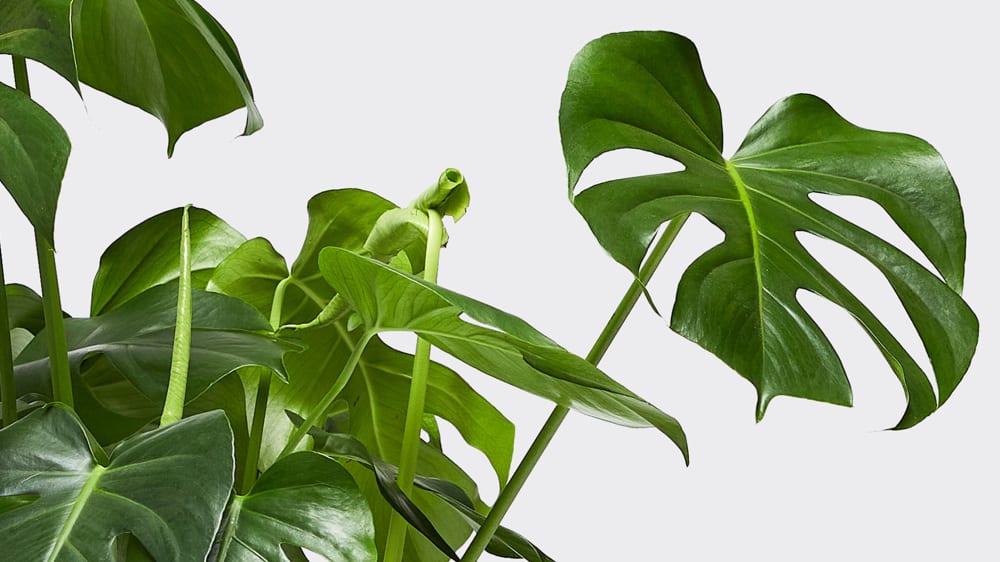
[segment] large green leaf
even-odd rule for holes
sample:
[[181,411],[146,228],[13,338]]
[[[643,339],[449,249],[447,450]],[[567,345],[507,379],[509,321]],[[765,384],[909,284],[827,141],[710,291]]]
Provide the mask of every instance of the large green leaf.
[[[774,396],[787,395],[849,405],[853,397],[842,364],[826,336],[796,299],[797,290],[811,291],[846,309],[876,343],[904,387],[908,405],[896,428],[913,426],[947,400],[969,366],[978,338],[978,320],[960,297],[965,253],[965,233],[957,189],[940,155],[927,143],[912,136],[866,130],[847,122],[822,100],[808,95],[791,96],[774,105],[751,129],[739,150],[729,160],[722,156],[721,112],[705,80],[695,47],[682,36],[662,32],[610,34],[587,45],[574,60],[562,99],[560,124],[572,195],[583,171],[599,154],[622,148],[640,149],[675,159],[685,166],[684,171],[614,180],[584,190],[572,200],[602,244],[617,261],[636,272],[661,223],[688,212],[699,213],[725,232],[724,241],[694,260],[681,279],[671,321],[672,329],[713,352],[756,386],[759,419]],[[801,245],[799,231],[832,240],[858,253],[885,275],[916,328],[933,367],[938,397],[923,370],[879,319]],[[880,205],[934,266],[940,278],[899,249],[814,202],[812,193],[864,197]]]
[[[129,230],[113,242],[102,255],[92,288],[91,314],[96,316],[117,307],[154,286],[177,280],[179,275],[180,245],[182,207],[155,215]],[[195,288],[204,289],[216,266],[246,240],[243,236],[224,221],[209,211],[192,207],[189,211],[189,225],[191,240],[192,280]]]
[[21,92],[0,83],[0,181],[11,195],[15,202],[37,231],[50,243],[54,243],[54,227],[57,202],[70,151],[70,142],[64,130],[51,115]]
[[244,135],[252,134],[263,125],[235,44],[219,23],[193,0],[75,0],[72,4],[72,34],[81,81],[156,116],[165,124],[168,135],[168,154],[172,153],[177,139],[185,132],[205,122],[245,106],[248,112]]
[[0,432],[0,494],[0,533],[4,538],[4,558],[13,562],[113,560],[115,537],[129,532],[160,562],[204,560],[222,517],[233,482],[233,454],[232,435],[221,411],[202,414],[125,441],[116,448],[109,461],[89,438],[85,429],[70,411],[56,405],[45,407]]
[[[485,373],[524,390],[597,418],[629,427],[655,427],[667,436],[687,455],[686,440],[682,429],[674,419],[632,393],[583,359],[571,354],[518,318],[482,303],[409,275],[379,262],[339,248],[325,248],[320,255],[320,267],[324,276],[352,306],[371,333],[390,331],[410,331],[426,339],[437,347]],[[464,314],[481,325],[473,324],[460,317]]]
[[70,0],[4,0],[3,16],[0,20],[0,53],[30,58],[46,65],[67,79],[79,91],[77,71],[70,31]]
[[5,286],[8,307],[7,311],[10,328],[22,328],[34,334],[40,332],[44,327],[44,315],[41,296],[28,287],[18,284],[10,284]]
[[218,561],[289,561],[282,547],[286,545],[306,548],[332,561],[345,562],[375,561],[377,556],[370,513],[367,503],[348,472],[335,461],[317,453],[297,452],[281,459],[264,472],[247,495],[236,495],[230,506],[219,550]]
[[[100,354],[149,400],[161,405],[166,392],[176,314],[176,285],[170,284],[155,287],[107,314],[87,319],[68,319],[65,325],[70,364],[75,376],[79,375],[85,360],[93,354]],[[291,344],[279,340],[269,333],[269,324],[260,314],[241,301],[220,294],[193,291],[193,307],[191,357],[187,386],[188,400],[193,400],[219,379],[240,367],[254,365],[266,367],[285,377],[282,356]],[[20,392],[48,393],[48,353],[43,338],[37,338],[19,355],[15,369]]]

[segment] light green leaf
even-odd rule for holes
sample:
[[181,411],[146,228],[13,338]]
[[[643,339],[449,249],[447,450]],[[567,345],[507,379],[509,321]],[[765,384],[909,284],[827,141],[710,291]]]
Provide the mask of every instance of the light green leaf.
[[[176,285],[159,285],[107,314],[87,319],[68,319],[65,324],[70,363],[73,374],[79,377],[84,360],[94,354],[100,354],[148,399],[157,404],[162,404],[166,392],[176,314]],[[188,401],[193,400],[224,376],[240,367],[254,365],[269,368],[285,378],[282,356],[292,344],[280,340],[269,334],[269,324],[255,310],[238,300],[219,294],[194,291],[191,356],[187,393]],[[44,338],[38,338],[19,355],[15,369],[19,391],[48,394],[48,358]]]
[[[270,314],[275,290],[277,286],[289,273],[284,258],[278,254],[269,241],[263,238],[254,238],[245,242],[233,251],[215,268],[207,286],[208,291],[219,292],[237,298],[251,305],[266,317]],[[310,312],[317,309],[318,305],[311,302]],[[293,314],[298,317],[297,309]]]
[[[379,262],[339,248],[325,248],[320,255],[320,267],[324,276],[351,305],[364,322],[366,330],[375,333],[386,331],[410,331],[428,340],[431,344],[489,375],[529,392],[599,419],[630,427],[655,427],[667,436],[687,455],[686,439],[680,425],[671,417],[640,398],[587,362],[563,349],[520,319],[487,305],[399,271]],[[461,319],[463,313],[480,324],[474,324]]]
[[[965,232],[957,189],[941,156],[926,142],[907,135],[866,130],[849,123],[818,97],[798,94],[778,102],[754,125],[736,154],[728,160],[722,156],[721,111],[705,80],[694,44],[681,36],[663,32],[637,32],[608,35],[587,45],[574,60],[562,100],[560,124],[572,195],[584,169],[601,153],[624,148],[642,149],[682,162],[684,171],[614,180],[586,189],[572,199],[600,242],[615,259],[636,273],[660,224],[690,211],[702,215],[725,232],[725,241],[694,260],[681,279],[670,327],[720,357],[757,387],[759,419],[774,396],[789,395],[849,406],[852,392],[838,355],[823,332],[795,298],[799,290],[811,291],[849,311],[880,349],[903,386],[908,405],[896,428],[911,427],[932,412],[949,397],[969,366],[978,338],[978,320],[960,296],[965,254]],[[899,297],[930,358],[939,393],[936,397],[927,374],[874,314],[801,245],[797,232],[811,233],[851,248],[882,272]],[[812,193],[865,197],[881,206],[935,267],[940,278],[899,249],[814,202]]]
[[24,94],[0,83],[0,180],[22,212],[39,233],[50,243],[54,245],[54,226],[57,203],[70,151],[70,141],[64,130],[50,114]]
[[4,0],[3,16],[0,20],[0,52],[32,59],[44,64],[65,78],[79,91],[79,85],[70,30],[70,0]]
[[[152,287],[177,280],[179,275],[179,255],[182,207],[155,215],[129,230],[113,242],[102,255],[92,288],[91,314],[95,316],[110,311]],[[193,207],[188,210],[191,238],[192,279],[194,287],[200,289],[205,287],[216,266],[245,241],[244,237],[220,218],[208,211]]]
[[237,495],[230,506],[217,559],[221,561],[275,561],[290,562],[282,547],[286,545],[306,548],[333,561],[344,562],[374,562],[377,557],[370,511],[364,498],[348,472],[335,461],[317,453],[297,452],[281,459],[264,472],[248,495]]
[[235,45],[229,35],[214,18],[192,0],[75,0],[72,4],[72,33],[81,81],[112,96],[152,114],[164,123],[168,134],[168,154],[172,153],[177,139],[185,132],[205,122],[246,106],[248,112],[244,135],[250,135],[264,124],[254,102],[251,88]]
[[[113,560],[115,537],[129,532],[160,562],[204,560],[219,524],[233,484],[232,435],[221,411],[203,414],[128,440],[118,446],[106,464],[98,463],[104,452],[95,449],[84,428],[70,411],[58,405],[48,406],[0,431],[0,451],[28,451],[32,454],[5,454],[0,457],[0,524],[6,559],[13,561]],[[10,509],[11,500],[22,505]]]

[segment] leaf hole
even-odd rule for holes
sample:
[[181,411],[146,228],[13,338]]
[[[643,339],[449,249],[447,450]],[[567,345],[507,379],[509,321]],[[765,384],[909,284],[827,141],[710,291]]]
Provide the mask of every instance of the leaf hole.
[[883,208],[872,200],[863,197],[848,195],[837,195],[822,193],[810,193],[809,198],[815,203],[829,211],[850,221],[854,224],[888,242],[908,255],[941,279],[940,274],[925,255],[903,231]]
[[[887,280],[877,268],[860,255],[839,244],[806,232],[797,232],[796,237],[806,250],[863,303],[911,355],[930,380],[937,391],[929,359],[917,332],[898,297]],[[841,358],[848,374],[870,372],[875,364],[895,380],[894,375],[877,348],[864,333],[846,310],[808,291],[798,290],[797,299],[830,339]],[[856,406],[870,394],[861,386],[874,384],[869,377],[851,379]],[[883,394],[877,386],[869,392],[874,395]],[[894,395],[900,397],[899,383],[888,383],[896,385]]]
[[[678,234],[661,264],[647,286],[661,315],[669,319],[670,315],[669,304],[673,301],[667,297],[676,293],[677,286],[688,264],[692,263],[708,250],[722,243],[725,237],[720,229],[699,214],[692,214]],[[654,239],[654,244],[658,241],[667,227],[666,223],[660,226]]]
[[643,150],[627,148],[612,151],[601,154],[588,165],[581,176],[574,191],[574,196],[586,188],[608,181],[622,178],[676,172],[684,170],[684,166],[676,160]]

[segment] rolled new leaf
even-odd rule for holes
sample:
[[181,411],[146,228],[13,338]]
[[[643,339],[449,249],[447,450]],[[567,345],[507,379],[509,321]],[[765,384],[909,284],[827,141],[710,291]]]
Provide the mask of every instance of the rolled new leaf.
[[[483,372],[519,388],[596,418],[630,427],[655,427],[673,441],[687,458],[686,439],[678,421],[637,396],[583,359],[568,352],[520,319],[487,305],[399,271],[379,262],[339,248],[326,248],[320,254],[320,267],[326,280],[348,301],[364,323],[367,333],[408,330],[428,340],[435,346]],[[480,324],[473,324],[461,318],[464,313]]]
[[[895,428],[911,427],[945,403],[968,368],[978,340],[978,320],[960,296],[965,256],[965,233],[958,191],[941,156],[926,142],[908,135],[867,130],[849,123],[818,97],[798,94],[776,103],[751,129],[739,150],[729,160],[722,155],[722,120],[718,102],[706,82],[694,44],[682,36],[664,32],[635,32],[607,35],[587,45],[574,59],[561,103],[560,126],[573,203],[587,221],[598,240],[613,257],[636,274],[659,226],[679,214],[698,213],[725,232],[725,240],[693,261],[681,278],[671,319],[671,328],[720,357],[757,388],[759,420],[774,396],[787,395],[846,405],[852,402],[851,388],[839,357],[826,336],[796,298],[799,290],[814,292],[848,311],[877,345],[904,388],[908,406]],[[800,243],[800,231],[844,245],[866,259],[886,277],[919,334],[931,362],[938,389],[937,396],[925,372],[885,325]],[[864,197],[881,206],[937,270],[933,273],[901,250],[813,201],[813,193]],[[623,148],[646,150],[681,162],[684,171],[611,180],[573,194],[584,169],[600,154]]]

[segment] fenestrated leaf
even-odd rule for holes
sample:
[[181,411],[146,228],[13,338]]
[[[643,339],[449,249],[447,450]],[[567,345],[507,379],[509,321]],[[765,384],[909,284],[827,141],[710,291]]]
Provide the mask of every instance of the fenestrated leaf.
[[164,123],[168,134],[168,154],[172,153],[177,139],[185,132],[205,122],[245,106],[248,112],[244,135],[249,135],[261,128],[263,122],[255,104],[250,86],[235,44],[219,23],[200,6],[191,0],[75,0],[72,4],[72,31],[80,81],[154,115]]
[[[487,305],[399,271],[377,261],[337,248],[326,248],[320,254],[320,267],[324,276],[352,306],[370,332],[395,331],[411,331],[426,339],[437,347],[485,373],[524,390],[599,419],[630,427],[656,427],[676,444],[687,458],[686,440],[680,425],[671,417],[640,398],[583,359],[571,354],[518,318]],[[467,322],[459,316],[463,314],[492,329]]]
[[13,562],[47,560],[112,560],[116,535],[131,533],[159,562],[204,560],[219,525],[233,484],[232,435],[221,411],[202,414],[128,440],[118,446],[106,464],[98,464],[104,452],[95,450],[83,427],[71,412],[58,405],[48,406],[0,431],[0,448],[6,452],[0,458],[0,496],[17,499],[21,506],[0,511],[0,533],[4,538],[4,557]]
[[77,72],[70,32],[70,0],[4,0],[3,16],[0,20],[0,52],[32,59],[44,64],[67,79],[79,91]]
[[[91,314],[95,316],[110,311],[152,287],[178,279],[182,207],[155,215],[129,230],[113,242],[102,255],[92,288]],[[204,289],[216,266],[245,241],[244,237],[224,221],[209,211],[192,207],[189,211],[189,224],[191,239],[192,281],[195,288]]]
[[229,509],[217,559],[221,561],[289,561],[282,546],[287,545],[306,548],[333,561],[352,562],[375,561],[377,557],[371,515],[366,502],[349,473],[335,461],[317,453],[297,452],[281,459],[264,472],[248,494],[235,496]]
[[0,83],[0,180],[22,212],[35,228],[50,244],[54,244],[54,224],[58,198],[70,151],[70,141],[62,127],[48,112],[23,93]]
[[[314,437],[316,450],[338,458],[355,461],[373,472],[382,495],[391,506],[406,519],[408,523],[441,548],[446,553],[453,557],[450,547],[440,546],[442,539],[430,520],[410,498],[402,492],[397,483],[398,468],[371,454],[362,442],[349,435],[326,432],[313,427],[309,433]],[[414,477],[414,483],[417,488],[434,494],[447,503],[477,528],[486,518],[475,509],[474,503],[459,486],[445,480],[419,475]],[[544,562],[552,560],[537,547],[515,532],[500,526],[492,539],[486,551],[510,558],[521,558],[534,562]],[[303,419],[292,416],[294,423],[302,423]]]
[[[87,319],[68,319],[65,325],[70,364],[75,377],[80,374],[81,365],[88,356],[99,353],[149,400],[161,405],[166,392],[176,314],[176,285],[170,284],[155,287],[107,314]],[[241,301],[223,295],[195,290],[193,294],[193,307],[191,357],[187,386],[188,401],[193,400],[220,378],[240,367],[254,365],[269,368],[285,378],[282,356],[292,344],[269,334],[269,324],[259,313]],[[48,358],[44,338],[36,338],[18,357],[15,370],[20,392],[48,393]]]
[[[758,419],[774,396],[786,395],[850,405],[851,389],[838,356],[822,331],[796,300],[797,290],[811,291],[845,308],[876,343],[904,387],[908,405],[896,428],[913,426],[940,406],[951,394],[969,366],[978,336],[978,320],[960,297],[965,253],[965,233],[957,189],[940,155],[926,142],[908,135],[865,130],[846,121],[821,99],[799,94],[778,102],[754,125],[739,150],[728,160],[722,156],[721,113],[714,95],[706,83],[695,48],[686,38],[661,31],[612,34],[588,44],[574,61],[562,100],[560,124],[572,195],[584,169],[600,154],[622,148],[641,149],[675,159],[686,167],[680,172],[614,180],[588,188],[572,199],[601,243],[617,261],[636,272],[660,224],[688,211],[701,214],[725,232],[725,241],[692,262],[680,281],[670,327],[723,359],[758,388]],[[877,317],[802,246],[796,233],[808,232],[851,248],[882,272],[903,304],[931,360],[939,392],[936,397],[927,375]],[[940,278],[892,245],[813,202],[812,193],[862,196],[880,205],[934,266]]]

